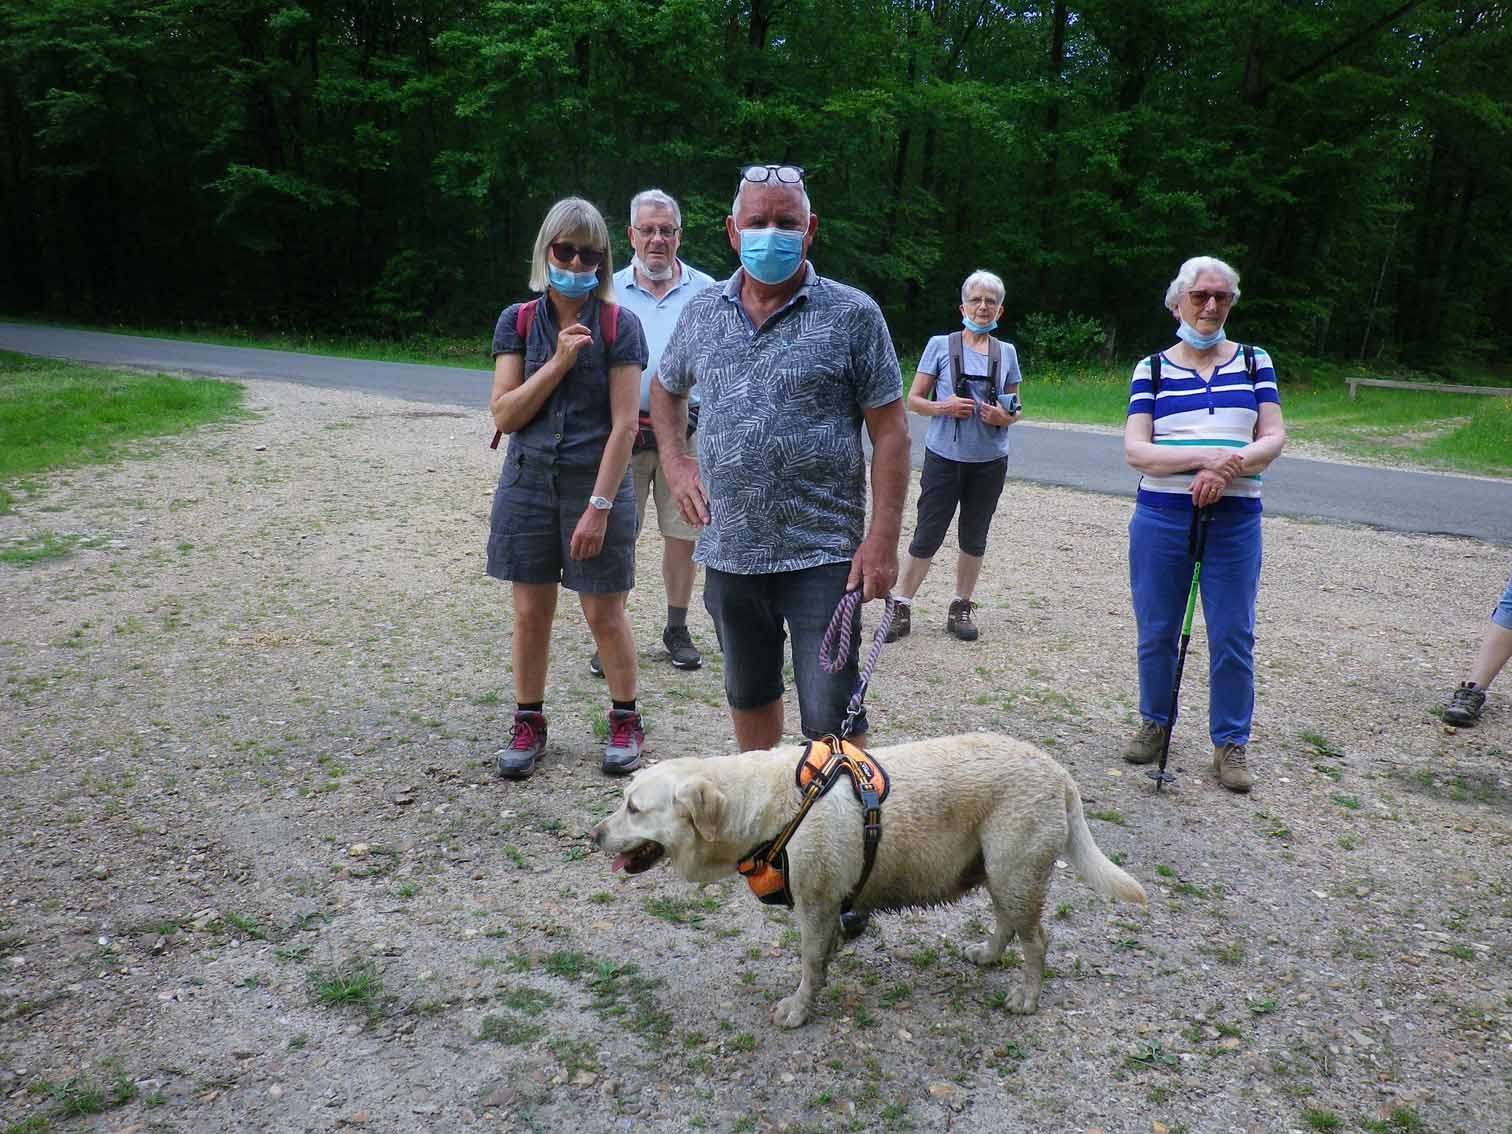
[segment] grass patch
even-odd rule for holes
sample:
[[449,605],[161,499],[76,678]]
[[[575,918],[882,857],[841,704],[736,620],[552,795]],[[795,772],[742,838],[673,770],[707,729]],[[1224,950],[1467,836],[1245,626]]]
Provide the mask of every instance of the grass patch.
[[371,962],[359,960],[350,960],[334,966],[315,970],[311,975],[311,987],[317,1003],[327,1007],[354,1005],[369,1009],[373,1008],[381,991],[381,978]]
[[215,379],[177,379],[162,375],[131,374],[74,363],[0,351],[0,512],[9,511],[13,500],[10,489],[18,478],[54,469],[106,462],[125,456],[128,444],[147,438],[182,432],[205,424],[242,417],[243,386]]
[[532,1042],[545,1032],[544,1025],[531,1020],[524,1020],[511,1016],[494,1016],[490,1015],[482,1020],[478,1037],[479,1042],[492,1042],[510,1046],[519,1046]]
[[[29,566],[35,563],[63,558],[80,546],[97,546],[97,540],[87,540],[76,534],[59,534],[51,530],[42,530],[0,549],[0,562],[16,566]],[[7,510],[5,503],[6,497],[4,489],[0,489],[0,514]]]
[[716,897],[689,899],[657,898],[648,899],[645,903],[646,911],[656,917],[674,924],[682,925],[701,926],[704,913],[719,909],[720,900]]

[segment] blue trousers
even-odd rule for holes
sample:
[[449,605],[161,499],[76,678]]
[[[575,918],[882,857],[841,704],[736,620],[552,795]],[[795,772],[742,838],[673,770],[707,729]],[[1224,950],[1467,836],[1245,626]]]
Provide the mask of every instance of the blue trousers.
[[[1200,580],[1202,619],[1207,635],[1210,685],[1209,728],[1213,745],[1248,744],[1254,699],[1253,660],[1255,604],[1263,552],[1259,513],[1215,512],[1209,524]],[[1137,504],[1129,528],[1130,588],[1138,630],[1139,710],[1143,718],[1168,727],[1174,715],[1171,694],[1187,597],[1190,589],[1194,558],[1188,549],[1192,515],[1189,509],[1160,509]]]

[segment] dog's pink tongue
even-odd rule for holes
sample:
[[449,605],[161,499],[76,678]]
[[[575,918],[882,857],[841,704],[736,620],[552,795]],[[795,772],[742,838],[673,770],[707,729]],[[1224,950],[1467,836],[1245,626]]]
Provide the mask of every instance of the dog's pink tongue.
[[614,857],[610,871],[615,872],[622,870],[631,860],[631,855],[625,852],[621,852]]

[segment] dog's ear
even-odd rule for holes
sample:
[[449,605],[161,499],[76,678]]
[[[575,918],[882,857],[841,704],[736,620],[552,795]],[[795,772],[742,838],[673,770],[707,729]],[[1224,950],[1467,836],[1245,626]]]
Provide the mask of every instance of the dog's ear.
[[708,778],[698,777],[687,781],[679,786],[674,797],[675,813],[688,819],[699,836],[707,841],[716,841],[725,813],[726,797]]

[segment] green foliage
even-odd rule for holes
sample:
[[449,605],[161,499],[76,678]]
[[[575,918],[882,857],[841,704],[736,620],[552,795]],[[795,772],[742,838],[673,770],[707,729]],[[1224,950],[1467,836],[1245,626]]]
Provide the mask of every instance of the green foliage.
[[1230,258],[1245,276],[1232,331],[1288,353],[1447,370],[1503,356],[1512,338],[1503,253],[1512,235],[1512,96],[1502,79],[1512,42],[1507,6],[1407,5],[1386,22],[1380,0],[1327,3],[984,5],[957,0],[839,0],[816,2],[466,0],[447,6],[286,6],[229,0],[214,6],[105,0],[0,0],[0,70],[10,162],[0,163],[0,196],[24,223],[0,228],[0,308],[61,318],[237,322],[281,331],[386,335],[447,332],[485,338],[501,306],[524,293],[530,244],[546,207],[570,192],[598,202],[618,235],[631,194],[657,183],[683,204],[684,258],[720,276],[735,265],[722,227],[740,164],[754,159],[802,161],[821,220],[815,265],[877,297],[904,353],[955,323],[959,281],[980,265],[1008,280],[1006,327],[1017,327],[1032,367],[1084,362],[1095,349],[1133,358],[1170,336],[1162,292],[1181,259],[1201,251]]

